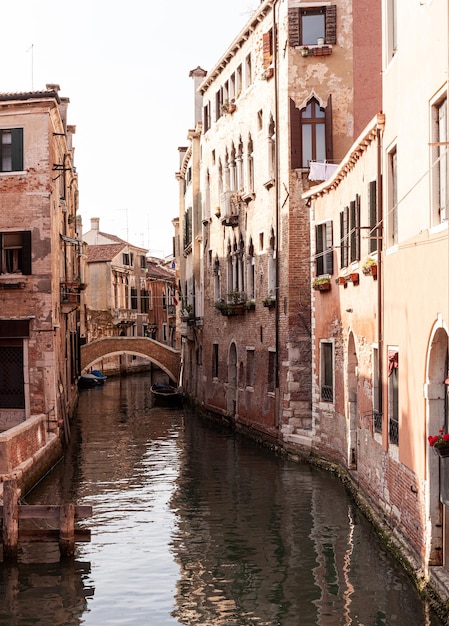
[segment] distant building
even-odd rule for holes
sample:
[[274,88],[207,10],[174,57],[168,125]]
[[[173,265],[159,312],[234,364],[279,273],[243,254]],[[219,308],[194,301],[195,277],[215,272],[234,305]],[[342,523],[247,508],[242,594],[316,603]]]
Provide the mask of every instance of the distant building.
[[164,266],[160,259],[152,258],[147,258],[147,269],[146,282],[148,294],[148,318],[147,322],[146,335],[153,339],[166,344],[173,348],[177,348],[176,333],[176,305],[177,301],[175,295],[175,277],[174,270]]
[[29,428],[9,450],[7,440],[0,442],[0,474],[4,474],[33,454],[58,434],[62,425],[68,429],[67,419],[74,407],[77,396],[77,381],[80,371],[80,342],[85,333],[83,299],[85,283],[84,266],[84,246],[77,233],[78,179],[73,158],[72,138],[76,128],[67,124],[68,98],[60,97],[58,85],[47,85],[46,90],[11,94],[0,94],[0,412],[0,432],[33,419],[43,421],[35,428],[44,430],[38,434]]
[[[87,341],[113,336],[127,336],[132,337],[145,336],[148,324],[149,296],[147,285],[146,250],[131,244],[114,235],[102,232],[99,228],[99,218],[91,218],[91,231],[84,233],[83,239],[87,246],[88,285],[86,291],[86,315]],[[130,355],[123,355],[105,358],[101,364],[101,368],[108,371],[119,371],[148,364],[146,360]]]

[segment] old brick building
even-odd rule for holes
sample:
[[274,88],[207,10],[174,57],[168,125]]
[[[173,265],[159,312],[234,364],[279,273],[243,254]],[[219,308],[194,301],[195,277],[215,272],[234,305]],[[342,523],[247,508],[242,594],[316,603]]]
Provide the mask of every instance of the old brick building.
[[[310,226],[308,206],[301,196],[313,183],[308,176],[313,168],[315,180],[323,180],[324,165],[330,170],[343,159],[355,136],[380,108],[380,3],[360,2],[353,13],[351,3],[276,2],[265,0],[209,73],[199,68],[191,72],[195,89],[195,128],[189,132],[189,145],[181,152],[179,238],[180,289],[184,310],[188,307],[193,319],[184,327],[183,342],[186,391],[204,407],[233,419],[238,425],[290,443],[311,444],[312,439]],[[354,18],[370,11],[370,37],[366,40],[367,21]],[[359,91],[360,80],[366,87],[363,98]]]
[[[76,128],[67,124],[68,99],[60,97],[58,85],[48,85],[44,91],[0,95],[0,379],[0,430],[4,431],[29,420],[44,419],[46,436],[58,434],[58,425],[66,421],[76,401],[80,338],[84,331],[81,302],[83,291],[83,245],[76,231],[76,218],[78,198],[78,180],[73,158],[72,137]],[[27,440],[35,444],[13,452],[14,461],[2,447],[2,459],[11,459],[0,471],[5,472],[48,442],[45,436],[38,444],[32,432]]]

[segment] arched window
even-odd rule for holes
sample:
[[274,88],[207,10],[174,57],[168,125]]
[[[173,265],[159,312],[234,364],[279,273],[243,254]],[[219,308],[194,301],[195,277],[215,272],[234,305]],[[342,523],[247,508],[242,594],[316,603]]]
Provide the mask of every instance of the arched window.
[[329,96],[326,107],[321,106],[317,98],[313,96],[302,109],[298,109],[291,99],[290,104],[291,151],[291,169],[308,168],[311,161],[332,161],[333,157],[332,136],[332,111],[331,96]]

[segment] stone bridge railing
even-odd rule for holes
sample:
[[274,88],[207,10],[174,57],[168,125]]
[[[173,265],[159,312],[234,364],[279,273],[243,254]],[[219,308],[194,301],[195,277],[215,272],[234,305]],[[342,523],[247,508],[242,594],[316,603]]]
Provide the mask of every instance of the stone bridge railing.
[[99,360],[104,357],[122,354],[129,354],[136,355],[146,358],[166,372],[170,379],[177,383],[179,378],[180,364],[180,354],[179,350],[174,349],[149,338],[143,337],[107,337],[105,338],[96,340],[81,347],[81,370],[85,371]]

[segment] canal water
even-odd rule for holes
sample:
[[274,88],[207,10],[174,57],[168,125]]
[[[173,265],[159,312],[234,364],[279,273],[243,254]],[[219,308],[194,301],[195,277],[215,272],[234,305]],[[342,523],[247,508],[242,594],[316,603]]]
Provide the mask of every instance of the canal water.
[[61,463],[24,499],[28,504],[74,502],[93,506],[93,516],[80,524],[92,530],[91,542],[77,544],[75,558],[60,563],[57,545],[21,545],[18,564],[0,564],[0,625],[166,626],[175,624],[210,626],[437,626],[442,624],[419,597],[411,581],[385,550],[336,477],[305,464],[297,464],[182,409],[163,409],[152,406],[149,375],[109,379],[104,387],[82,391],[70,449]]

